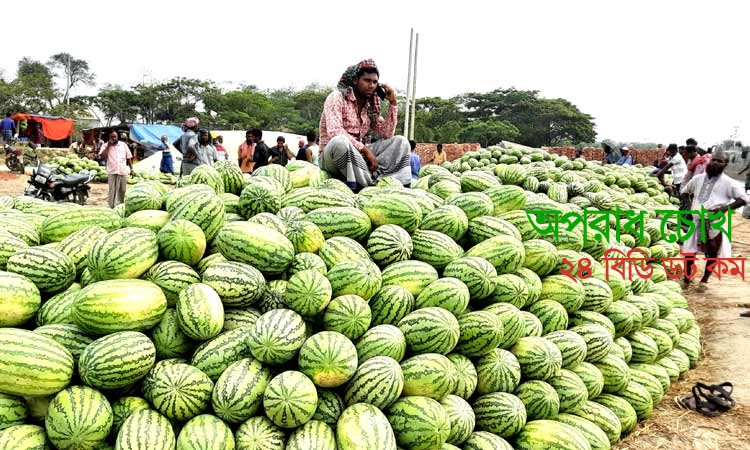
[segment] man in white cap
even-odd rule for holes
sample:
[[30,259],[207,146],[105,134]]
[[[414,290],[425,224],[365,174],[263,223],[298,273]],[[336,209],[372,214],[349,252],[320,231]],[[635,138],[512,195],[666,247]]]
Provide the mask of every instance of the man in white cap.
[[622,156],[620,157],[616,163],[618,165],[627,166],[631,166],[633,163],[633,159],[631,155],[629,153],[629,148],[627,147],[622,147],[621,152]]

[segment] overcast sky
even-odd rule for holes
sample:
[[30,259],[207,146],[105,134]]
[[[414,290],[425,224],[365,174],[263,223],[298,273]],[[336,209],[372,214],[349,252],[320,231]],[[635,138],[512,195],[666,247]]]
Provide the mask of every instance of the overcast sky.
[[345,67],[366,57],[374,58],[381,70],[381,80],[406,90],[409,29],[414,26],[420,37],[417,96],[448,96],[469,91],[488,91],[501,86],[540,90],[544,97],[564,97],[595,118],[599,139],[665,143],[682,142],[691,135],[706,146],[730,137],[735,126],[739,126],[739,139],[750,142],[749,8],[744,2],[706,1],[472,1],[293,1],[134,1],[122,2],[38,0],[32,3],[9,1],[2,6],[4,43],[0,65],[6,77],[14,75],[17,61],[25,56],[45,61],[52,54],[63,51],[89,61],[99,84],[110,83],[129,86],[142,81],[145,73],[158,80],[181,76],[257,85],[262,88],[301,87],[313,83],[333,85]]

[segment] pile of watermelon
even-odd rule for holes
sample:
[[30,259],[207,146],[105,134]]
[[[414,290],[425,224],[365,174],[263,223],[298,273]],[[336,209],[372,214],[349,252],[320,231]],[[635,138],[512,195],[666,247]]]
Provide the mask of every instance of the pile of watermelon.
[[[679,286],[656,267],[653,278],[628,280],[612,272],[608,281],[599,259],[608,247],[643,249],[658,262],[679,252],[677,245],[662,240],[656,210],[675,207],[644,168],[603,167],[595,163],[569,160],[538,150],[509,145],[476,152],[442,166],[426,166],[410,190],[389,177],[355,194],[344,184],[305,162],[263,167],[249,177],[229,162],[197,169],[174,188],[148,180],[129,187],[123,204],[114,209],[51,204],[24,197],[0,197],[0,449],[121,450],[373,450],[608,449],[650,415],[672,384],[697,363],[701,351],[699,327]],[[575,231],[561,232],[558,239],[539,235],[529,222],[525,210],[581,211],[582,207],[612,209],[649,211],[643,238],[623,233],[617,242],[602,242]],[[575,281],[559,273],[563,260],[591,259],[592,277]]]

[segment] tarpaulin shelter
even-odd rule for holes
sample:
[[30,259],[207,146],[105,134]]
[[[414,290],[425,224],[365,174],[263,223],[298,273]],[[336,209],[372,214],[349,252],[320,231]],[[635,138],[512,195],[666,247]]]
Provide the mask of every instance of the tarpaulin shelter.
[[[42,143],[42,138],[46,138],[50,141],[67,141],[73,133],[74,127],[74,120],[63,117],[18,113],[10,118],[16,122],[27,121],[27,125],[24,130],[19,133],[19,136],[26,137],[31,141],[38,144]],[[41,127],[41,133],[38,132]]]
[[130,139],[140,144],[148,151],[156,150],[162,148],[161,136],[166,135],[169,143],[176,141],[182,134],[181,128],[173,125],[162,125],[154,124],[150,125],[142,124],[132,124],[130,127]]

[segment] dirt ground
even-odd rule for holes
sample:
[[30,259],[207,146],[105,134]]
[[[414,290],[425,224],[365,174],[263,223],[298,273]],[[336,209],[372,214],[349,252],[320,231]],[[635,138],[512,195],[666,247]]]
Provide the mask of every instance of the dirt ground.
[[[750,449],[750,318],[740,318],[738,314],[744,310],[736,304],[750,302],[750,265],[746,270],[746,280],[742,281],[739,277],[712,278],[709,283],[709,290],[700,294],[690,287],[685,293],[702,328],[703,356],[697,367],[673,385],[650,419],[640,423],[635,431],[613,449],[620,450],[742,450]],[[687,395],[697,380],[711,384],[730,381],[734,384],[737,407],[728,413],[716,418],[706,418],[697,413],[678,409],[673,399],[678,396]],[[733,253],[737,256],[750,257],[750,221],[737,214],[733,218]],[[28,177],[0,172],[0,194],[21,195]],[[107,184],[93,184],[89,204],[106,204]]]

